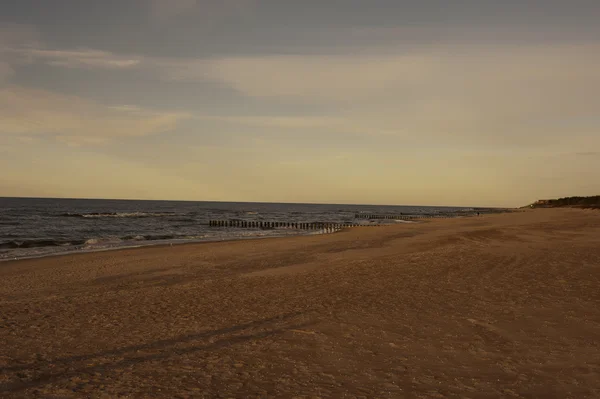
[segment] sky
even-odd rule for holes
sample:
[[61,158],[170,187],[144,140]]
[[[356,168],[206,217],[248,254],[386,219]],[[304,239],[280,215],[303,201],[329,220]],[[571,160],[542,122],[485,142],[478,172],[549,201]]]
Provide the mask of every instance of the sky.
[[508,0],[418,0],[103,0],[0,0],[0,196],[154,199],[232,201],[479,206],[521,206],[542,198],[600,194],[600,1]]

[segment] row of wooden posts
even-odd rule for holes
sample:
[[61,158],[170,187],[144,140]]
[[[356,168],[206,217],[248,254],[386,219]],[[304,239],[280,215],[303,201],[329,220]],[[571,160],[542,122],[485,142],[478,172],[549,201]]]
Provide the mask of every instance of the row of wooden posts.
[[355,218],[360,219],[397,219],[403,215],[384,215],[364,214],[355,214]]
[[355,214],[355,218],[360,219],[368,219],[373,220],[377,219],[396,220],[405,220],[420,219],[439,218],[454,217],[455,215],[446,214],[440,215],[387,215],[365,214]]
[[[236,220],[209,220],[209,226],[214,227],[227,227],[250,228],[272,229],[277,228],[299,229],[304,230],[331,229],[340,229],[349,227],[366,226],[379,226],[377,225],[363,225],[355,223],[350,223],[344,222],[340,223],[326,222],[285,222],[263,221],[251,221],[234,219]],[[452,217],[457,216],[449,214],[437,215],[384,215],[362,214],[355,214],[355,218],[362,219],[372,219],[407,220],[421,219],[440,218]]]
[[265,229],[282,228],[306,230],[334,229],[338,229],[357,226],[357,223],[341,223],[319,222],[302,223],[298,222],[283,222],[261,221],[229,220],[209,220],[209,226],[214,227],[227,227],[250,228],[260,228]]

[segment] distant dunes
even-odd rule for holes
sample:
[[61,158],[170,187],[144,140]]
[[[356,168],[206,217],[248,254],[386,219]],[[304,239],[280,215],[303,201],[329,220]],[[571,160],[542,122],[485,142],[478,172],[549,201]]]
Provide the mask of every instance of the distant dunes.
[[589,208],[600,209],[600,195],[595,196],[581,197],[579,196],[567,197],[556,199],[551,199],[539,200],[532,204],[527,207],[534,208],[545,208],[562,207],[566,207]]

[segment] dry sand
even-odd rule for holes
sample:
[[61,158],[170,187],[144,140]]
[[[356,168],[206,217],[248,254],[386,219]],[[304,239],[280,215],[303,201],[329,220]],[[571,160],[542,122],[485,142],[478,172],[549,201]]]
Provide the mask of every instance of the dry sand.
[[135,249],[0,263],[0,397],[70,398],[75,397],[320,398],[509,398],[600,398],[600,212],[592,210],[543,209],[524,212],[376,228],[351,229],[331,235]]

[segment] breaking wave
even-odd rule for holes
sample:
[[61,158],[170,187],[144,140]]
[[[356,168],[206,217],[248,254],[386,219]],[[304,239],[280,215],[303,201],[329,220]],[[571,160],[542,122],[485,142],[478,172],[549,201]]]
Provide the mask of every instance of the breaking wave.
[[43,239],[38,240],[15,240],[0,242],[0,249],[9,249],[30,248],[51,247],[66,246],[81,245],[85,243],[85,241],[69,240],[61,240]]
[[139,218],[162,217],[170,217],[180,215],[174,212],[112,212],[108,213],[65,213],[58,216],[62,217],[89,218]]
[[128,242],[157,241],[186,240],[199,240],[205,238],[205,235],[188,235],[166,234],[164,235],[131,235],[120,237],[104,237],[92,238],[84,240],[61,240],[45,239],[23,240],[13,240],[0,242],[0,250],[22,249],[51,247],[75,247],[77,246],[92,247],[107,245],[118,245],[127,244]]

